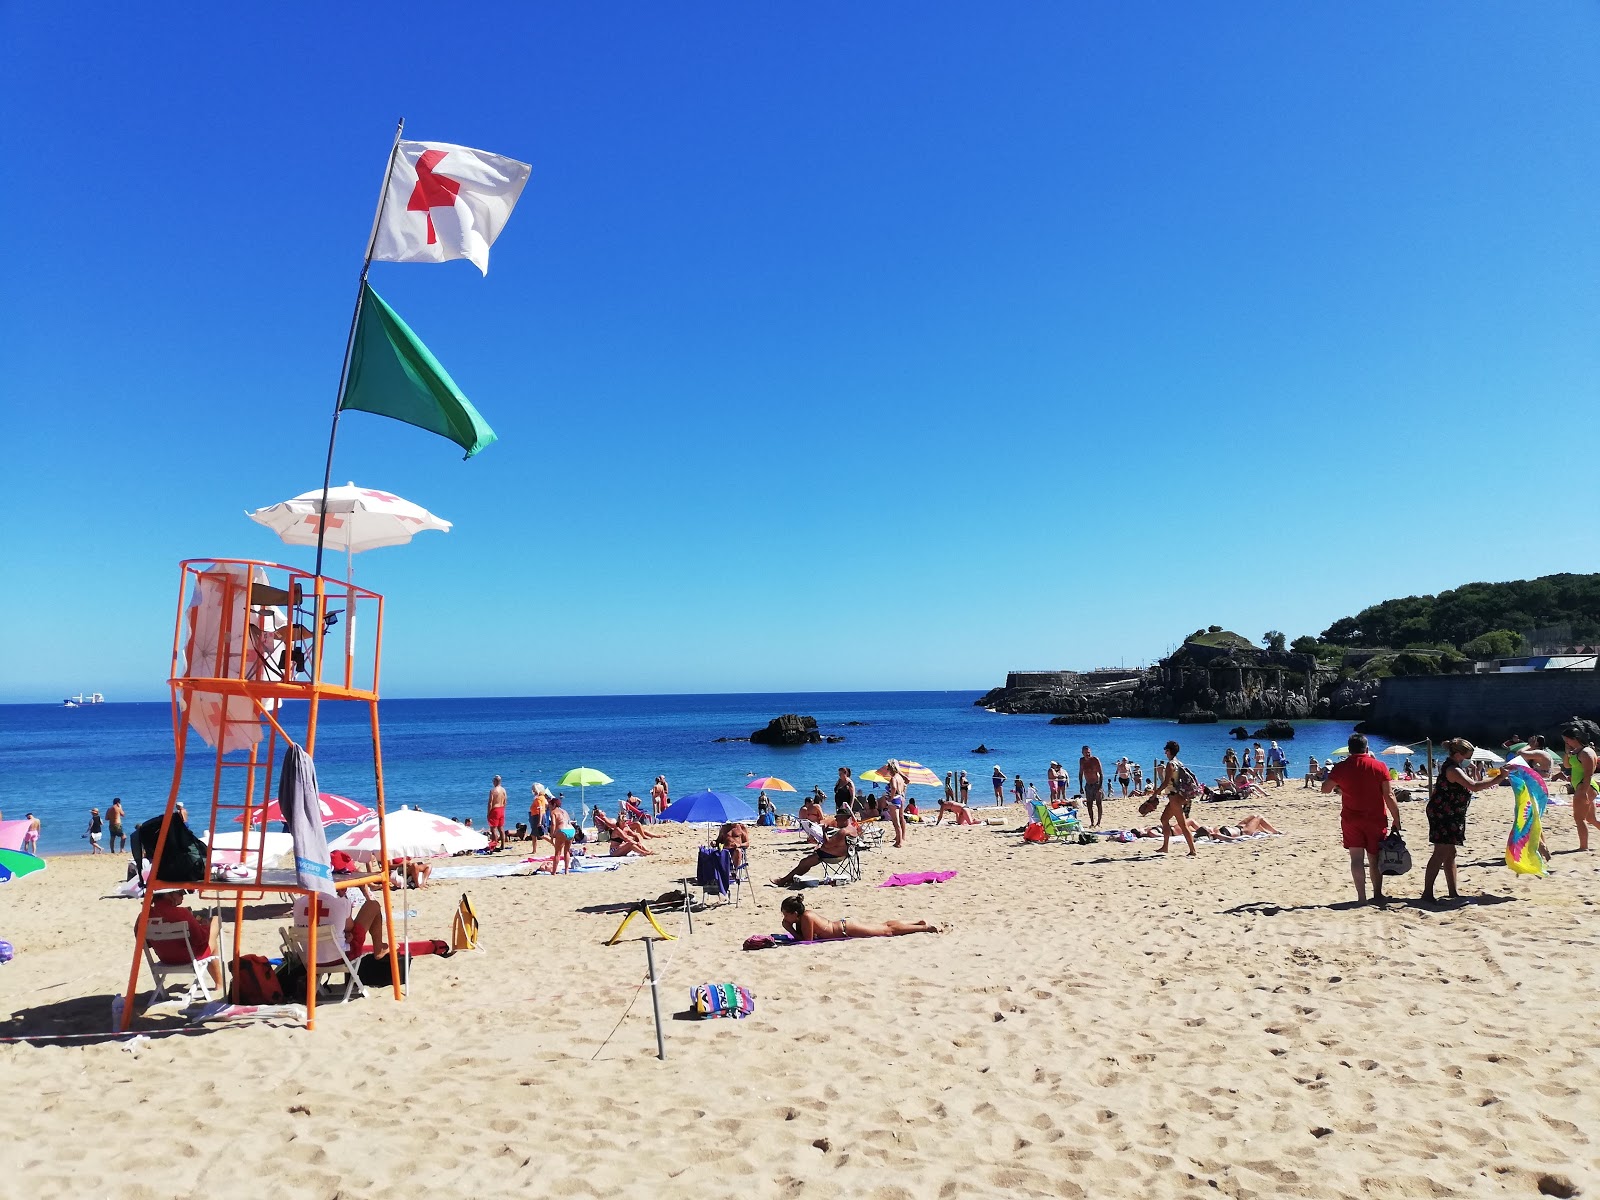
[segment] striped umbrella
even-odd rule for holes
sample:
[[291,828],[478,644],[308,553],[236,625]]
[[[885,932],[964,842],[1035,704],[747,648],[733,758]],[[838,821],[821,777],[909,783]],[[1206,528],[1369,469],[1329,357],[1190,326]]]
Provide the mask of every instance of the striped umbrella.
[[771,791],[781,791],[792,792],[796,791],[793,785],[777,777],[761,777],[745,785],[749,789],[759,789]]
[[0,849],[0,882],[8,881],[13,878],[27,875],[44,869],[46,864],[43,858],[16,850]]

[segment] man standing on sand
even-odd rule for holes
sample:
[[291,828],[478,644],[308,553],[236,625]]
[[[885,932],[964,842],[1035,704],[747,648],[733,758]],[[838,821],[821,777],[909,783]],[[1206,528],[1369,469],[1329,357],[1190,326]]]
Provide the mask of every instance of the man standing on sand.
[[109,828],[109,850],[114,853],[120,849],[126,849],[126,839],[123,826],[124,818],[124,811],[121,800],[118,796],[113,801],[107,815],[107,821]]
[[1370,870],[1374,902],[1383,904],[1382,879],[1378,858],[1379,847],[1391,820],[1393,830],[1399,833],[1401,826],[1400,812],[1393,796],[1387,768],[1369,753],[1366,736],[1354,732],[1348,739],[1349,757],[1333,766],[1321,788],[1324,795],[1338,789],[1341,795],[1341,822],[1344,846],[1349,852],[1351,873],[1359,903],[1366,903],[1366,874]]
[[1285,781],[1286,769],[1287,764],[1285,756],[1277,741],[1272,741],[1270,748],[1267,753],[1267,762],[1269,778],[1273,780],[1277,786],[1281,787]]
[[490,850],[504,849],[505,808],[508,794],[501,784],[501,777],[496,774],[487,802],[487,821]]
[[23,853],[36,855],[41,826],[40,819],[30,812],[26,814],[26,818],[29,823],[23,839],[22,848]]
[[1104,774],[1101,762],[1088,745],[1083,745],[1078,767],[1078,783],[1088,809],[1091,827],[1099,826],[1103,818],[1103,796]]

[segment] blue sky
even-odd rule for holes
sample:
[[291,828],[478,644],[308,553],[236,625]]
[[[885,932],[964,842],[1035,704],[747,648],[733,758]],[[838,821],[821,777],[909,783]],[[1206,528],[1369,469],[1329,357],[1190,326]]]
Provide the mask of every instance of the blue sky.
[[389,595],[388,692],[413,695],[988,687],[1009,667],[1141,662],[1201,624],[1307,633],[1380,598],[1596,565],[1594,440],[1600,277],[1595,230],[1600,10],[1589,4],[482,5],[456,13],[400,2],[383,6],[170,7],[158,15],[109,3],[7,9],[0,80],[7,168],[0,218],[12,234],[1,304],[0,436],[6,447],[0,700],[52,699],[84,687],[124,700],[162,696],[179,558],[212,554],[305,560],[241,514],[317,485],[355,279],[396,117],[414,138],[468,144],[531,162],[534,174],[482,280],[469,264],[374,266],[371,282],[444,361],[502,439],[469,463],[441,438],[358,412],[343,422],[334,477],[397,491],[457,523],[454,532],[359,557],[357,578]]

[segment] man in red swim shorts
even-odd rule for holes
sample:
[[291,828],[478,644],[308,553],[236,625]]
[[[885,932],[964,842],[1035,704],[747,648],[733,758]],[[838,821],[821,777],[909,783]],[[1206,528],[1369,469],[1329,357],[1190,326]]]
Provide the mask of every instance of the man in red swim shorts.
[[489,850],[503,849],[505,845],[505,808],[507,801],[507,794],[502,784],[500,776],[495,775],[487,804],[487,817]]
[[1321,787],[1324,794],[1337,790],[1341,793],[1341,821],[1344,847],[1349,851],[1352,877],[1360,904],[1366,901],[1366,877],[1370,869],[1374,902],[1384,901],[1377,850],[1392,820],[1392,829],[1397,832],[1402,828],[1399,810],[1393,796],[1387,768],[1369,752],[1367,738],[1355,732],[1348,740],[1349,755],[1345,760],[1334,765]]

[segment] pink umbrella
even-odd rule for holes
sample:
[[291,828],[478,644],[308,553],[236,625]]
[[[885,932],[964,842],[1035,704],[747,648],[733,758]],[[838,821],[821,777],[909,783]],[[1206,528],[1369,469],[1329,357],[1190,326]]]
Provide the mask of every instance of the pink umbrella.
[[[356,824],[373,814],[374,810],[348,798],[334,794],[319,792],[319,805],[323,824]],[[274,798],[264,810],[258,810],[253,819],[258,823],[284,820],[278,801]],[[243,820],[242,814],[235,818],[236,823]]]
[[7,821],[0,821],[0,849],[6,849],[20,851],[30,823],[27,819]]

